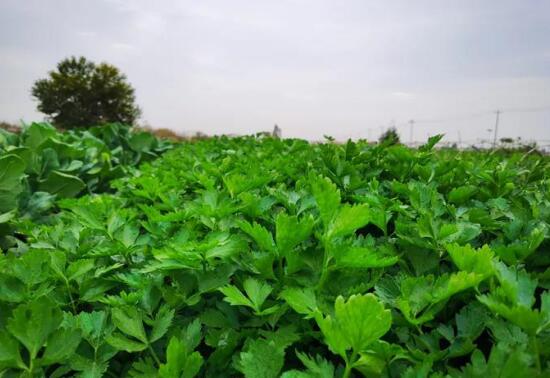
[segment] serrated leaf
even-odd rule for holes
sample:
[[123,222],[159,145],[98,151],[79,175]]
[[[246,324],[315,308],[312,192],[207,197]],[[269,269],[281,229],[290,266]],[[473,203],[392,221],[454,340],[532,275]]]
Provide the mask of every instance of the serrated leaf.
[[139,360],[133,363],[131,368],[128,373],[128,377],[135,378],[154,378],[158,377],[157,370],[154,361],[150,358],[146,357]]
[[281,376],[281,378],[333,378],[335,375],[335,369],[333,365],[328,361],[318,355],[313,358],[303,353],[297,352],[296,353],[297,356],[307,369],[306,371],[291,370],[284,372]]
[[327,360],[320,356],[315,356],[315,359],[304,353],[296,352],[297,356],[307,369],[310,374],[315,377],[322,378],[329,378],[334,376],[335,369],[333,365]]
[[460,312],[455,316],[457,329],[457,336],[460,337],[469,338],[473,340],[479,336],[485,327],[488,319],[488,314],[486,310],[476,302],[474,302],[462,308]]
[[123,247],[129,248],[133,247],[139,235],[139,227],[135,225],[131,224],[126,224],[123,228],[121,233],[119,237],[118,235],[118,240],[125,246]]
[[91,259],[80,259],[82,260],[77,260],[69,264],[67,268],[66,273],[68,280],[75,280],[81,276],[92,270],[95,266],[95,261]]
[[305,315],[305,318],[313,318],[315,314],[319,311],[316,296],[314,290],[310,288],[294,288],[290,287],[285,289],[278,295],[285,300],[290,307],[300,314]]
[[491,353],[487,362],[481,351],[477,350],[472,354],[471,361],[461,372],[455,371],[450,374],[451,377],[464,378],[481,378],[492,377],[511,378],[535,376],[535,371],[530,366],[532,363],[532,357],[520,348],[514,348],[501,343],[496,345],[492,348]]
[[35,359],[38,353],[48,338],[58,327],[62,320],[62,314],[58,307],[50,300],[44,297],[40,298],[27,304],[23,304],[19,306],[13,311],[12,316],[8,319],[7,326],[8,331],[24,345],[29,352],[32,359]]
[[284,213],[279,213],[276,218],[276,242],[278,250],[283,256],[289,253],[296,246],[307,239],[311,234],[314,223],[313,218],[309,217],[306,217],[300,220],[297,216],[291,216]]
[[327,234],[329,238],[332,238],[340,236],[345,236],[350,234],[369,223],[371,211],[367,204],[361,204],[352,206],[348,205],[341,206],[339,210],[335,214],[328,226]]
[[275,252],[275,243],[272,236],[271,232],[261,225],[255,222],[251,224],[247,222],[240,222],[240,228],[251,237],[252,237],[262,251]]
[[81,339],[80,333],[76,330],[70,329],[59,329],[48,338],[46,349],[40,361],[41,365],[50,365],[56,363],[60,363],[65,361],[71,357],[80,343]]
[[205,258],[210,261],[214,259],[220,259],[225,260],[237,255],[242,251],[247,250],[247,243],[241,238],[235,235],[223,233],[224,234],[218,234],[214,239],[217,243],[206,251]]
[[255,308],[253,303],[236,287],[232,285],[229,285],[219,289],[225,296],[224,300],[232,305],[237,306],[245,306]]
[[142,342],[142,343],[147,344],[147,337],[143,325],[142,316],[139,311],[135,308],[129,307],[124,308],[113,308],[111,312],[113,322],[117,328],[126,334],[134,337]]
[[191,378],[197,375],[203,363],[203,359],[199,352],[191,352],[192,348],[183,340],[180,340],[175,337],[172,337],[168,345],[166,353],[167,359],[166,364],[161,364],[159,368],[159,376],[163,378],[181,378],[179,377]]
[[441,310],[448,299],[459,292],[475,287],[484,279],[483,275],[461,271],[453,274],[444,274],[436,278],[432,275],[417,277],[407,277],[401,280],[400,285],[401,296],[396,299],[396,305],[401,311],[407,320],[413,324],[422,324],[432,319]]
[[245,291],[247,295],[250,299],[253,304],[255,309],[258,311],[260,310],[263,304],[273,289],[270,285],[265,282],[259,281],[253,278],[249,278],[244,281],[243,286]]
[[107,344],[108,343],[115,348],[119,350],[123,350],[131,353],[145,350],[147,348],[147,344],[137,341],[130,339],[119,333],[114,333],[106,337]]
[[16,339],[11,336],[4,330],[0,329],[0,369],[11,367],[23,367],[25,366],[22,360],[19,348],[19,344]]
[[478,300],[489,308],[490,310],[522,328],[524,330],[530,335],[534,335],[538,332],[541,321],[539,312],[534,311],[527,307],[519,305],[517,306],[510,306],[503,303],[495,296],[491,295],[478,296]]
[[466,185],[464,186],[460,186],[452,189],[449,193],[448,197],[449,201],[457,205],[462,205],[474,195],[476,194],[479,189],[475,186],[471,185]]
[[201,329],[201,323],[199,319],[196,319],[188,325],[183,333],[183,340],[185,344],[187,352],[189,352],[195,349],[200,343],[202,338]]
[[457,244],[447,245],[446,248],[454,263],[459,269],[468,272],[477,273],[487,277],[491,276],[494,272],[493,261],[493,253],[489,247],[485,245],[480,249],[476,250],[471,245],[461,246]]
[[336,186],[327,178],[311,176],[309,180],[311,186],[312,192],[317,204],[323,224],[327,227],[339,208],[340,202],[340,193]]
[[504,292],[511,303],[516,303],[530,308],[535,302],[534,294],[537,286],[537,280],[533,280],[525,270],[518,271],[516,268],[507,266],[503,263],[500,262],[495,264],[498,279]]
[[174,315],[174,310],[169,308],[168,306],[162,305],[155,316],[152,326],[152,330],[149,336],[149,342],[152,343],[158,340],[165,335],[172,322]]
[[481,233],[481,229],[480,225],[471,223],[463,222],[458,223],[446,224],[441,226],[437,233],[437,239],[439,243],[454,243],[463,244],[471,241],[477,237]]
[[336,261],[338,267],[343,268],[380,268],[390,266],[396,264],[399,260],[398,256],[381,255],[375,247],[340,247],[339,245],[334,253]]
[[273,289],[269,284],[259,281],[254,278],[247,278],[243,284],[244,289],[246,293],[246,297],[236,286],[230,285],[219,289],[226,297],[223,299],[232,305],[238,305],[250,307],[254,309],[256,313],[260,313],[263,304]]
[[286,326],[282,326],[277,329],[278,330],[272,331],[259,330],[259,334],[264,337],[266,341],[270,342],[273,341],[275,345],[275,347],[282,350],[286,350],[289,346],[300,340],[300,335],[297,331],[295,325],[288,325]]
[[108,326],[108,317],[106,311],[95,311],[90,313],[82,312],[77,316],[79,326],[82,331],[83,336],[94,348],[98,348],[103,342],[104,336],[109,333],[112,328]]
[[107,362],[102,362],[94,361],[87,359],[83,358],[77,354],[71,358],[70,364],[71,368],[80,372],[79,378],[102,378],[109,365]]
[[390,328],[392,320],[390,311],[385,309],[381,302],[372,294],[367,294],[363,295],[352,295],[346,302],[341,295],[336,299],[334,317],[329,315],[323,318],[319,316],[316,319],[319,326],[331,351],[341,356],[346,359],[346,351],[350,349],[357,353],[366,350],[370,344],[385,334]]
[[240,372],[244,374],[245,378],[274,378],[278,377],[284,363],[284,352],[280,349],[276,347],[274,342],[270,342],[262,339],[257,339],[249,342],[245,351],[241,352],[235,366]]

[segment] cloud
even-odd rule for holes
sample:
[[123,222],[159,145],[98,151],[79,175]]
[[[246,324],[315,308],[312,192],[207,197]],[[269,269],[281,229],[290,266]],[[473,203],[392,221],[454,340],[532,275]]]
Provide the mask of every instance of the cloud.
[[390,93],[391,96],[398,99],[410,99],[414,97],[415,96],[411,93],[402,91],[395,91]]
[[[550,39],[550,4],[536,0],[504,1],[496,8],[492,3],[470,0],[443,3],[435,0],[381,2],[358,0],[339,2],[328,0],[282,0],[278,1],[218,0],[200,1],[160,0],[154,3],[147,0],[62,1],[54,8],[39,0],[17,1],[0,1],[0,35],[10,35],[0,42],[0,82],[12,88],[21,88],[16,97],[5,95],[0,106],[0,113],[12,118],[24,109],[33,117],[28,91],[31,82],[53,68],[60,59],[72,55],[83,55],[93,60],[110,62],[122,70],[136,89],[137,99],[151,125],[179,129],[201,129],[206,132],[251,132],[280,123],[288,136],[318,138],[323,134],[334,134],[342,138],[386,125],[392,118],[400,125],[411,119],[442,119],[450,114],[454,122],[415,126],[419,135],[440,131],[455,135],[458,127],[464,137],[486,129],[493,117],[455,120],[461,115],[490,111],[500,107],[522,108],[547,105],[550,101]],[[548,136],[549,115],[534,113],[512,122],[512,115],[503,115],[502,130],[517,124],[524,135]]]
[[119,42],[115,42],[110,45],[113,49],[120,51],[127,52],[133,52],[137,51],[137,47],[131,44]]
[[97,36],[97,33],[93,31],[79,31],[75,33],[80,37],[85,38],[92,38]]
[[124,14],[127,19],[127,23],[133,32],[144,33],[143,35],[157,35],[162,33],[166,27],[166,20],[162,12],[170,11],[168,7],[163,7],[162,4],[155,3],[155,4],[145,1],[133,1],[111,0],[106,0],[107,3],[114,7],[115,12]]

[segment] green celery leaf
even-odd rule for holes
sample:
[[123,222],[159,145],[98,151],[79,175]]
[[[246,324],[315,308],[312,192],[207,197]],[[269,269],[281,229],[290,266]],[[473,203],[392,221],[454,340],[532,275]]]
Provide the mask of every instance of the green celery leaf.
[[201,323],[199,319],[196,319],[188,325],[185,330],[182,334],[183,340],[185,344],[187,352],[194,350],[200,343],[202,338],[201,329]]
[[235,368],[244,374],[245,378],[275,378],[279,376],[279,373],[284,364],[284,351],[276,346],[274,342],[260,339],[250,341],[244,351],[241,352],[235,364]]
[[482,352],[476,349],[472,354],[471,361],[462,371],[452,371],[450,377],[465,378],[477,378],[498,377],[505,378],[528,377],[532,377],[536,376],[535,372],[531,365],[533,361],[531,356],[523,350],[519,348],[514,348],[502,343],[493,346],[488,360],[486,360]]
[[24,345],[29,352],[32,359],[35,359],[39,351],[45,343],[49,336],[56,331],[62,320],[62,314],[60,309],[50,300],[45,297],[42,297],[32,302],[18,306],[12,313],[12,317],[8,319],[7,326],[8,331]]
[[69,264],[66,271],[66,274],[69,280],[75,280],[81,276],[92,270],[95,266],[95,261],[91,259],[80,259],[82,260],[77,260]]
[[166,364],[161,364],[159,370],[159,376],[162,378],[178,378],[182,377],[187,378],[191,378],[197,375],[203,363],[203,357],[197,352],[190,352],[184,341],[180,340],[175,337],[172,337],[167,347],[166,356],[167,360]]
[[147,344],[147,338],[143,324],[142,314],[134,307],[126,307],[124,308],[113,308],[111,312],[113,322],[117,328],[126,334],[134,337],[142,342],[142,343]]
[[461,246],[457,244],[452,245],[447,245],[446,248],[454,263],[460,270],[473,273],[477,273],[482,275],[488,277],[494,274],[493,259],[494,254],[486,244],[480,249],[474,249],[471,245]]
[[157,370],[155,366],[155,363],[151,357],[145,357],[147,358],[142,358],[138,360],[133,363],[131,368],[128,372],[128,377],[135,378],[158,378]]
[[315,314],[319,312],[316,296],[314,290],[310,288],[298,288],[288,287],[281,292],[279,296],[286,301],[288,305],[298,313],[304,315],[306,319],[313,318]]
[[219,289],[225,296],[224,300],[232,305],[237,306],[245,306],[250,307],[254,309],[254,305],[237,287],[232,285],[228,285]]
[[336,260],[337,266],[341,268],[380,268],[390,266],[396,264],[399,260],[399,256],[382,255],[376,247],[354,247],[336,246],[334,254]]
[[113,328],[108,321],[108,314],[104,311],[95,311],[90,313],[82,312],[77,316],[79,326],[82,332],[83,336],[94,348],[98,348],[103,342],[106,335],[110,334]]
[[247,295],[250,299],[256,309],[259,311],[265,301],[273,289],[270,285],[265,282],[259,281],[253,278],[249,278],[244,281],[243,286]]
[[16,339],[11,336],[4,330],[0,329],[0,369],[12,367],[17,367],[21,368],[25,366],[22,360],[19,348],[19,344]]
[[349,205],[345,205],[340,208],[332,219],[328,227],[328,236],[332,238],[340,236],[345,236],[350,234],[369,223],[371,211],[367,204],[363,204],[351,206]]
[[119,350],[123,350],[131,353],[145,350],[147,348],[147,344],[137,341],[128,338],[119,333],[113,333],[106,338],[106,340],[110,345]]
[[462,205],[478,192],[478,187],[471,185],[464,185],[466,186],[461,186],[453,188],[449,193],[448,196],[449,201],[457,205]]
[[230,285],[219,289],[226,297],[223,299],[232,305],[240,305],[250,307],[254,309],[256,313],[260,313],[263,304],[273,289],[269,284],[259,281],[254,278],[247,278],[244,282],[243,286],[246,293],[246,297],[236,286]]
[[507,266],[503,263],[500,262],[495,264],[497,272],[497,277],[508,300],[512,303],[529,307],[533,305],[535,301],[534,295],[537,284],[537,280],[531,279],[530,275],[524,270],[518,271],[516,268]]
[[347,302],[340,295],[336,300],[334,317],[329,315],[323,318],[318,315],[316,319],[319,326],[331,351],[347,359],[346,351],[350,349],[357,353],[366,350],[371,343],[375,341],[388,332],[391,326],[392,319],[390,310],[386,310],[377,297],[372,294],[366,294],[364,295],[352,295]]
[[307,239],[308,239],[311,234],[314,223],[313,217],[305,217],[300,220],[297,216],[291,216],[284,213],[279,213],[276,218],[276,242],[278,250],[283,256],[288,254],[296,246]]
[[299,359],[303,363],[307,370],[305,371],[292,370],[284,372],[281,376],[283,378],[333,378],[335,375],[335,369],[333,365],[328,361],[322,357],[318,355],[314,358],[306,354],[297,351],[296,354]]
[[252,237],[262,251],[275,252],[275,243],[272,234],[266,228],[255,222],[252,224],[244,221],[240,223],[240,228],[251,237]]
[[309,179],[313,195],[315,199],[320,212],[320,215],[324,225],[327,227],[339,208],[340,202],[340,193],[336,186],[327,178],[312,176]]
[[152,324],[152,328],[151,332],[149,336],[149,341],[152,343],[158,340],[165,335],[169,328],[171,324],[174,317],[174,310],[165,305],[162,305],[156,314]]
[[81,336],[78,330],[70,329],[59,329],[49,337],[45,351],[40,361],[40,365],[51,365],[55,363],[61,363],[71,358],[81,341]]

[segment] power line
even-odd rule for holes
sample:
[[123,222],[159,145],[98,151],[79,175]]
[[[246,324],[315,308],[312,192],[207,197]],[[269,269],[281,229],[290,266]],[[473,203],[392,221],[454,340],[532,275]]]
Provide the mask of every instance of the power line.
[[[407,125],[409,129],[409,143],[414,144],[414,128],[415,124],[439,124],[472,119],[481,117],[485,117],[494,114],[496,115],[495,123],[493,129],[486,129],[493,134],[492,146],[496,148],[498,136],[498,130],[500,122],[500,115],[506,113],[528,113],[550,111],[550,106],[541,106],[539,107],[509,108],[500,108],[495,111],[482,111],[474,113],[460,114],[449,117],[435,118],[415,118],[403,123],[397,122],[393,119],[390,122],[388,126],[380,125],[380,133],[383,134],[385,128],[400,128],[405,134]],[[462,140],[461,132],[458,129],[458,139],[459,143],[466,142]],[[372,129],[369,129],[369,140],[371,135]]]
[[504,109],[503,112],[510,113],[524,113],[537,112],[550,111],[550,106],[547,106],[543,107],[523,108],[518,108]]
[[420,123],[440,123],[456,121],[472,119],[473,118],[477,118],[481,116],[486,116],[492,113],[491,111],[482,111],[484,112],[472,113],[468,114],[458,115],[451,117],[435,119],[421,119],[415,119],[415,122]]
[[[487,110],[488,111],[484,111],[473,113],[459,114],[454,116],[442,118],[415,118],[415,123],[439,123],[457,121],[466,120],[483,116],[487,116],[495,112]],[[500,110],[500,113],[526,113],[537,112],[550,111],[550,106],[540,106],[542,107],[520,108],[505,108]]]

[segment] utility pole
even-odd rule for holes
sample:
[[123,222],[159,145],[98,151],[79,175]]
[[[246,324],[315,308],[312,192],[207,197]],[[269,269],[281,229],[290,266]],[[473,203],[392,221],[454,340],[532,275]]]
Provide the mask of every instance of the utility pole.
[[414,125],[415,121],[411,119],[410,121],[409,119],[410,131],[410,143],[412,147],[413,141],[413,133]]
[[501,111],[497,109],[495,113],[496,113],[496,119],[494,131],[493,146],[493,148],[496,148],[497,138],[498,130],[499,118]]

